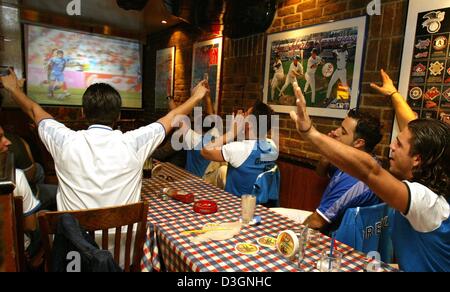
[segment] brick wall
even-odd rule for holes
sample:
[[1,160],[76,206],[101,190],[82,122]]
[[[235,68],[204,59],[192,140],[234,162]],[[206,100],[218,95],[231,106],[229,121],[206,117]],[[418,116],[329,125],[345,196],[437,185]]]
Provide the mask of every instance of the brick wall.
[[[407,0],[382,0],[382,16],[369,16],[369,32],[366,40],[367,46],[361,90],[360,108],[368,111],[382,120],[384,138],[376,150],[377,155],[388,157],[389,147],[394,115],[389,98],[374,95],[370,88],[370,82],[379,81],[379,70],[383,68],[390,74],[394,81],[398,80],[406,19],[407,9]],[[242,86],[246,85],[246,96],[245,103],[249,104],[258,98],[263,99],[262,91],[264,75],[265,47],[261,51],[260,44],[265,44],[265,33],[247,38],[230,40],[225,47],[224,76],[222,107],[225,112],[230,110],[231,106],[239,102],[240,92]],[[365,15],[369,0],[287,0],[279,4],[276,17],[268,33],[273,33],[323,23],[332,20],[340,20]],[[316,160],[320,157],[309,144],[301,141],[294,124],[287,115],[281,115],[280,128],[280,148],[282,152],[291,156]],[[342,122],[336,119],[315,117],[314,121],[320,131],[326,133],[338,126]],[[249,42],[255,44],[248,50]]]
[[[376,149],[377,155],[387,157],[389,152],[389,145],[394,115],[389,99],[373,94],[369,86],[370,82],[379,81],[379,70],[383,68],[390,74],[394,81],[398,80],[406,19],[407,9],[407,0],[382,0],[382,16],[369,16],[369,30],[366,41],[367,46],[361,90],[360,107],[378,117],[382,120],[384,137],[382,142]],[[231,113],[234,107],[248,106],[258,99],[263,99],[264,73],[266,39],[266,33],[238,39],[224,39],[224,56],[222,82],[221,114]],[[285,0],[279,4],[277,15],[267,33],[273,33],[322,23],[332,20],[339,20],[366,15],[366,7],[370,0]],[[194,42],[214,37],[183,25],[172,29],[149,37],[146,56],[151,60],[146,62],[148,82],[145,87],[150,91],[154,83],[154,62],[157,50],[171,46],[177,46],[175,86],[175,94],[187,97],[191,81],[192,47]],[[299,136],[296,132],[294,123],[290,121],[288,115],[281,115],[280,126],[280,148],[282,153],[295,157],[315,160],[320,157],[309,144],[301,141]],[[340,125],[341,120],[329,118],[320,118],[315,117],[314,121],[320,131],[326,133]],[[152,93],[147,91],[145,106],[151,112],[153,100]]]

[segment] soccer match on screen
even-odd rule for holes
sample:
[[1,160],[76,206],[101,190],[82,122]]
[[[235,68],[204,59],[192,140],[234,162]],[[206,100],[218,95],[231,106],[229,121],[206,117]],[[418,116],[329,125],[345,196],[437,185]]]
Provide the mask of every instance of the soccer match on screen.
[[27,85],[28,94],[38,103],[48,105],[68,105],[79,106],[82,102],[82,96],[86,88],[95,83],[106,83],[112,85],[121,95],[124,108],[140,108],[142,104],[142,88],[141,69],[140,46],[138,42],[107,38],[83,33],[79,33],[38,26],[26,26],[27,54]]

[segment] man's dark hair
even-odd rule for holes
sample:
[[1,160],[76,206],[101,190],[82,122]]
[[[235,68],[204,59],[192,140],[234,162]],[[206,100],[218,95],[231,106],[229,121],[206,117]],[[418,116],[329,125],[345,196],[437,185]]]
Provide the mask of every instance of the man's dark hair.
[[436,120],[428,119],[421,119],[410,122],[408,127],[412,135],[411,144],[411,156],[419,155],[421,158],[421,164],[417,167],[413,169],[413,177],[414,181],[421,183],[437,194],[442,195],[448,200],[450,196],[450,127],[444,123]]
[[90,86],[83,95],[83,108],[85,116],[90,124],[98,124],[110,126],[113,126],[115,122],[119,119],[120,114],[120,110],[122,106],[122,100],[120,94],[110,85],[103,83],[98,83]]
[[316,53],[314,54],[319,55],[319,50],[316,48],[314,48],[311,52],[311,54]]
[[381,124],[379,120],[374,117],[369,113],[353,109],[348,113],[348,117],[353,119],[357,121],[357,125],[355,131],[355,139],[361,139],[365,140],[365,152],[372,153],[377,145],[382,139],[381,128]]
[[256,133],[259,139],[260,138],[264,138],[270,131],[272,126],[271,124],[272,116],[274,112],[272,108],[268,105],[259,100],[253,105],[252,110],[252,114],[256,119],[258,133]]

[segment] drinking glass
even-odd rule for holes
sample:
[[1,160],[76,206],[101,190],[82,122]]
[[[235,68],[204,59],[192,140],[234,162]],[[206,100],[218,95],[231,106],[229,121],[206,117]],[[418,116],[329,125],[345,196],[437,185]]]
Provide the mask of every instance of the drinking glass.
[[143,170],[144,174],[144,178],[148,179],[151,178],[152,178],[153,160],[150,156],[145,162],[144,165]]
[[330,255],[330,252],[331,251],[327,250],[322,252],[321,258],[317,264],[317,269],[321,272],[339,272],[341,267],[342,259],[342,253],[335,251],[334,250],[333,255]]
[[243,195],[241,198],[241,202],[242,214],[241,212],[242,218],[242,224],[245,225],[249,225],[253,220],[256,208],[256,196],[254,195]]
[[298,262],[299,268],[301,268],[301,265],[304,259],[305,255],[306,248],[309,240],[310,232],[309,228],[305,226],[301,226],[303,227],[300,227],[300,232],[296,235],[298,235],[299,243]]

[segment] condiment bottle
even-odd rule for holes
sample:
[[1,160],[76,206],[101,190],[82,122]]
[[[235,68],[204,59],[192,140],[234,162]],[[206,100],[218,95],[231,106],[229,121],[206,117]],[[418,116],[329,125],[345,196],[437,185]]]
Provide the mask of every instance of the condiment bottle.
[[182,191],[179,191],[172,188],[165,188],[164,190],[163,188],[164,195],[165,194],[173,199],[184,203],[187,204],[193,203],[195,200],[195,196],[186,192]]

